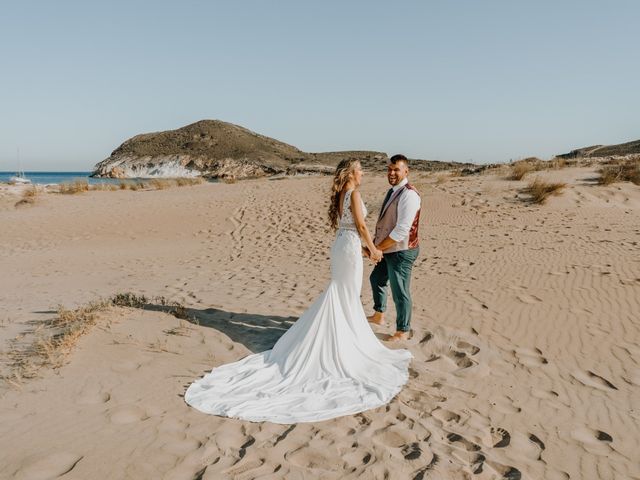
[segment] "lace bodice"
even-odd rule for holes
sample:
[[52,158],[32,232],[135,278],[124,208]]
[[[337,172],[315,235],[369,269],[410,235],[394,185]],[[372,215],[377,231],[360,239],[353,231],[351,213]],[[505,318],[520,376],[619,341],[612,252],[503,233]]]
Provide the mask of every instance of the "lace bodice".
[[[342,210],[342,215],[339,222],[339,228],[347,230],[353,230],[357,231],[350,206],[351,206],[351,195],[354,190],[348,190],[345,194],[343,201]],[[366,207],[361,198],[360,200],[363,213],[363,216],[366,217],[367,213]]]

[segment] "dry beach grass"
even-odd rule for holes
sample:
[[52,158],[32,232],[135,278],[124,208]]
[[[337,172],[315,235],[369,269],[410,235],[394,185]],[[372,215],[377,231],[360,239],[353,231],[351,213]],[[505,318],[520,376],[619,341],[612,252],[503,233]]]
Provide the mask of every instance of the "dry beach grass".
[[547,182],[537,177],[528,183],[527,187],[523,189],[525,193],[529,195],[532,203],[539,204],[544,204],[550,195],[559,195],[568,184],[561,182]]
[[598,182],[603,185],[608,185],[620,182],[631,182],[636,185],[640,185],[640,157],[636,158],[611,162],[599,169],[600,176]]

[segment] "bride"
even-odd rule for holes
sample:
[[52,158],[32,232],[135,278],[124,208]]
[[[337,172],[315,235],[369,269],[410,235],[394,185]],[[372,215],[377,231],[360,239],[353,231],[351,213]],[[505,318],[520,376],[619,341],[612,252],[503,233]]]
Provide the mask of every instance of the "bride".
[[324,291],[270,350],[248,356],[238,361],[217,367],[188,387],[184,397],[187,403],[202,412],[253,421],[266,421],[283,424],[318,421],[360,412],[386,404],[399,392],[408,379],[408,366],[412,356],[408,350],[387,348],[377,338],[368,324],[360,299],[363,270],[361,239],[368,248],[374,261],[380,261],[382,252],[376,248],[364,221],[367,211],[358,189],[363,175],[360,163],[355,160],[343,160],[336,168],[332,189],[329,217],[330,224],[337,232],[331,250],[331,280]]

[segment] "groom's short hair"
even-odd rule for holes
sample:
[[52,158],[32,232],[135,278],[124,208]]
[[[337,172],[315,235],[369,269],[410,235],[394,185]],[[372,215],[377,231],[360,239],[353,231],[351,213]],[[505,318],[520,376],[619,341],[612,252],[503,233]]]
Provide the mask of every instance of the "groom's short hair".
[[395,164],[399,162],[404,162],[407,167],[409,166],[409,162],[406,156],[401,154],[394,154],[389,160],[390,163]]

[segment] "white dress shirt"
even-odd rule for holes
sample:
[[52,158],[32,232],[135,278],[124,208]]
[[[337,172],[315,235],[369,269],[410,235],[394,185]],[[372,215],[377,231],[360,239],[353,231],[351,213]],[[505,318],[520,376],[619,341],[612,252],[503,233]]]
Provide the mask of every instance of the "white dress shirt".
[[[398,202],[397,221],[395,228],[390,232],[389,237],[397,242],[404,240],[408,235],[416,214],[420,208],[421,204],[421,200],[420,197],[416,191],[407,188],[401,195]],[[408,183],[408,179],[406,178],[397,185],[393,186],[393,192],[395,193],[399,189],[403,187]]]

